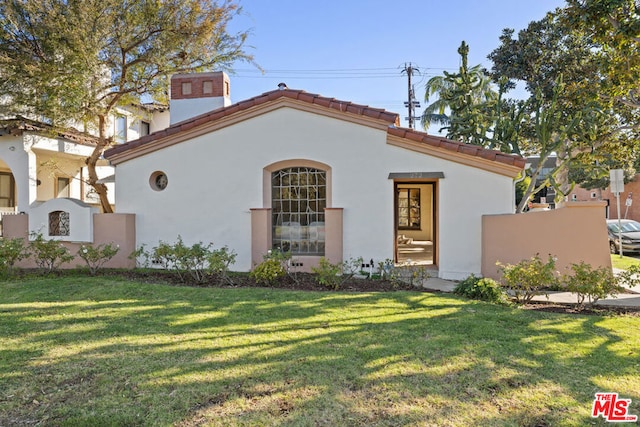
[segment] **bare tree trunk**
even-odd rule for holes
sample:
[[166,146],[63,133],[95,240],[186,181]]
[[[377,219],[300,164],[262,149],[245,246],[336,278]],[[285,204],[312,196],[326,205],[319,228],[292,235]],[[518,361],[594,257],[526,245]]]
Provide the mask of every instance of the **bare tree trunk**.
[[97,161],[99,160],[103,152],[110,142],[109,138],[106,137],[106,117],[100,114],[99,119],[99,140],[91,155],[86,160],[88,172],[88,178],[87,183],[92,186],[98,195],[99,196],[101,208],[103,213],[113,213],[112,209],[107,196],[108,189],[104,183],[98,183],[98,176],[96,170]]
[[[531,197],[535,192],[536,187],[537,183],[536,181],[542,170],[542,168],[548,156],[541,157],[537,166],[533,171],[530,180],[529,184],[527,188],[524,193],[522,198],[516,209],[516,214],[522,213],[527,205]],[[524,172],[526,175],[526,170]]]
[[558,171],[555,178],[556,188],[556,192],[560,192],[562,194],[556,194],[556,207],[561,207],[565,204],[566,195],[572,190],[572,185],[569,181],[569,169],[568,167],[569,155],[565,147],[559,149],[557,153],[556,167]]

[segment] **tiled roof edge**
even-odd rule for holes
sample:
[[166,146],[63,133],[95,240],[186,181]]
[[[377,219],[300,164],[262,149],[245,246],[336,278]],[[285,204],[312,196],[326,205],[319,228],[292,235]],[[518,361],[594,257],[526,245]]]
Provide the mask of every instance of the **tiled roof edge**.
[[437,147],[451,151],[460,153],[502,163],[520,168],[524,168],[525,164],[525,159],[518,155],[505,153],[495,150],[488,149],[475,145],[467,144],[455,141],[406,128],[389,127],[388,134],[426,144],[433,147]]

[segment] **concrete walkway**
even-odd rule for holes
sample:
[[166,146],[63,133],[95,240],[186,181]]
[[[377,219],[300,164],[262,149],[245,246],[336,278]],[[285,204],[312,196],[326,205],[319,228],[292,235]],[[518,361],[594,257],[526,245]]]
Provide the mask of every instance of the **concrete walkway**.
[[[615,297],[599,300],[595,306],[612,306],[621,307],[640,308],[640,285],[633,288],[627,288],[629,293],[620,294]],[[544,295],[537,296],[533,298],[534,301],[567,304],[577,304],[577,295],[570,292],[559,292],[549,291]],[[423,285],[426,288],[441,292],[445,292],[452,293],[457,284],[456,282],[435,278],[428,278]]]

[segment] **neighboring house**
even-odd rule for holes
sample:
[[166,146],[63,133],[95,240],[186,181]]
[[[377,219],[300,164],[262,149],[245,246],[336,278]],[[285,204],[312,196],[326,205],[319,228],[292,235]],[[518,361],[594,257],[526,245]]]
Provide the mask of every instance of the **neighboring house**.
[[[235,269],[248,271],[272,249],[291,250],[295,267],[308,271],[323,256],[334,262],[361,257],[367,262],[419,260],[438,268],[439,278],[460,279],[481,271],[481,232],[483,215],[514,213],[514,180],[526,163],[522,158],[398,127],[398,114],[287,88],[280,84],[280,89],[231,105],[227,105],[228,88],[222,73],[214,77],[213,89],[198,75],[181,75],[172,81],[172,114],[182,118],[166,129],[110,149],[104,155],[116,169],[117,213],[136,213],[136,242],[153,248],[160,241],[175,242],[179,234],[186,243],[213,242],[217,248],[225,245],[238,253]],[[221,104],[219,109],[195,116],[207,109],[201,105],[202,97]],[[184,100],[176,108],[175,99]]]
[[[533,196],[530,202],[537,203],[547,203],[551,209],[555,208],[555,202],[556,192],[553,187],[544,187]],[[556,167],[557,159],[555,155],[554,155],[547,158],[536,180],[536,187],[538,187]],[[537,168],[541,158],[537,156],[526,157],[526,161],[530,166],[533,171]]]
[[[610,188],[602,189],[586,189],[576,185],[572,191],[568,196],[568,201],[597,201],[601,200],[606,202],[604,214],[606,218],[613,219],[618,219],[617,202],[615,194],[611,193]],[[640,174],[637,174],[631,181],[624,184],[624,190],[620,195],[620,218],[632,219],[640,222]]]
[[63,131],[55,131],[49,125],[24,118],[23,117],[0,121],[0,206],[4,213],[28,212],[30,208],[44,201],[59,197],[69,197],[86,200],[85,194],[86,188],[82,181],[86,174],[86,167],[84,161],[91,153],[95,144],[95,138],[90,135],[71,129]]
[[[73,198],[92,205],[98,205],[98,198],[92,188],[84,182],[88,175],[85,161],[95,147],[96,137],[89,132],[81,132],[73,128],[62,130],[55,130],[46,123],[22,117],[15,117],[0,120],[0,220],[3,215],[27,212],[46,201],[56,198]],[[141,106],[118,109],[113,116],[109,128],[116,141],[120,143],[139,138],[159,129],[166,128],[169,124],[168,109],[164,107],[151,104]],[[98,177],[103,178],[108,188],[108,196],[111,203],[115,204],[113,169],[106,161],[101,160],[97,168]]]

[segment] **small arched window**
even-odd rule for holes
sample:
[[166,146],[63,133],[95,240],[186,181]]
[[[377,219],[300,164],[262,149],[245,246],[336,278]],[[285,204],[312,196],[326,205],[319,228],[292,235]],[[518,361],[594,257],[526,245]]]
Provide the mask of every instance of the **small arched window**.
[[61,211],[53,211],[49,213],[49,236],[70,236],[70,217],[69,212]]

